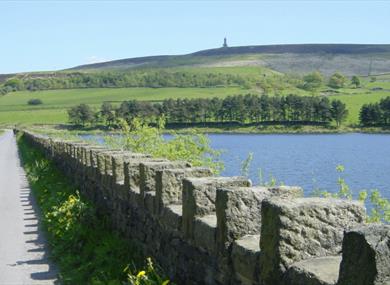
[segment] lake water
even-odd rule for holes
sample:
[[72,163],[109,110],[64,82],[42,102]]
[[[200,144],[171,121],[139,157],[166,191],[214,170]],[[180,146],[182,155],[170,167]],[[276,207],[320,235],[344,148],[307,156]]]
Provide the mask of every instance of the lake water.
[[[263,182],[267,182],[272,177],[286,185],[295,185],[303,187],[306,194],[310,194],[313,190],[317,188],[333,192],[338,191],[337,177],[342,176],[355,193],[363,189],[379,189],[386,197],[390,199],[390,135],[380,134],[354,134],[288,135],[271,134],[269,135],[257,134],[208,134],[213,148],[224,150],[221,157],[225,164],[225,170],[220,174],[225,176],[240,175],[242,162],[251,151],[253,155],[250,172],[250,177],[255,184],[259,182],[259,169],[262,171]],[[338,173],[335,167],[340,164],[345,167],[344,173]]]

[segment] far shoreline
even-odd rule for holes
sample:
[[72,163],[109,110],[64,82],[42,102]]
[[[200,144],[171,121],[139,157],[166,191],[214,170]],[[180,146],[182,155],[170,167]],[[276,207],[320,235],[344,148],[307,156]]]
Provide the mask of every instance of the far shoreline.
[[[172,132],[175,132],[179,134],[184,134],[189,133],[194,130],[200,133],[209,134],[230,134],[234,135],[255,134],[264,134],[268,135],[277,134],[306,135],[315,134],[319,135],[324,134],[350,134],[354,133],[369,134],[390,134],[390,128],[372,127],[362,128],[364,127],[345,127],[343,126],[338,128],[334,127],[302,126],[285,126],[280,125],[276,126],[269,126],[260,128],[258,127],[243,127],[239,128],[235,127],[196,127],[192,128],[188,127],[178,128],[166,128],[163,132],[168,134]],[[76,127],[69,125],[51,125],[43,124],[30,125],[8,126],[8,128],[23,128],[39,130],[41,132],[53,132],[69,131],[70,133],[91,134],[98,134],[109,133],[113,134],[120,133],[120,131],[116,129],[101,126],[95,127]],[[7,128],[4,126],[0,126],[0,129]]]

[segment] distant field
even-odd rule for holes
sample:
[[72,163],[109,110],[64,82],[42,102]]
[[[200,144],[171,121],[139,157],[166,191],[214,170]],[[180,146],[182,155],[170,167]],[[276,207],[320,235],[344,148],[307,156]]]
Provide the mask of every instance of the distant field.
[[[216,88],[107,88],[73,89],[39,91],[31,92],[27,91],[10,93],[4,96],[0,97],[0,125],[21,123],[26,124],[46,124],[67,123],[67,109],[81,103],[85,103],[97,108],[106,100],[116,105],[125,100],[132,100],[161,101],[168,98],[186,98],[190,99],[195,98],[207,98],[218,97],[222,98],[231,95],[243,94],[260,92],[260,90],[252,89],[250,90],[239,87],[220,87]],[[349,124],[354,124],[358,123],[359,110],[364,103],[376,102],[385,97],[390,96],[390,75],[378,77],[378,82],[369,82],[368,79],[362,81],[362,88],[346,88],[340,89],[330,97],[339,99],[346,103],[350,113],[346,123]],[[250,74],[259,74],[263,72],[270,74],[270,71],[262,68],[253,66],[251,67],[221,67],[194,68],[193,71],[202,72],[217,72],[221,71],[234,73],[235,72]],[[278,90],[277,93],[283,95],[294,94],[311,96],[311,93],[297,88],[290,85],[287,89]],[[37,98],[43,101],[42,105],[34,106],[27,105],[28,99]],[[325,95],[329,88],[325,86],[317,93]],[[377,89],[382,88],[381,90],[374,91],[373,88]],[[179,70],[182,68],[174,68]]]
[[[84,102],[97,108],[105,101],[116,103],[133,99],[151,101],[160,101],[169,98],[200,98],[223,97],[236,94],[245,94],[250,91],[237,87],[228,87],[226,88],[163,88],[159,89],[147,88],[111,88],[89,89],[78,89],[56,90],[29,92],[29,91],[10,93],[4,96],[0,97],[0,124],[26,123],[30,124],[39,123],[64,123],[68,120],[66,110],[71,107]],[[32,98],[38,98],[43,101],[43,105],[33,106],[28,105],[27,101]]]

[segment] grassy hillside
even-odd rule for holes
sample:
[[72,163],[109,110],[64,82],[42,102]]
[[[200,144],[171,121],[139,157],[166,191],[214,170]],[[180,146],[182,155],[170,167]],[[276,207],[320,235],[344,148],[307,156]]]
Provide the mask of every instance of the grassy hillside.
[[[360,107],[365,103],[376,102],[382,98],[390,95],[390,45],[280,45],[276,46],[257,46],[222,48],[202,51],[188,55],[170,56],[157,56],[127,59],[87,65],[64,71],[27,73],[18,75],[18,80],[39,79],[44,83],[57,78],[63,78],[77,74],[92,76],[112,74],[135,74],[141,76],[149,73],[176,74],[178,79],[185,74],[188,78],[202,77],[209,81],[212,75],[232,75],[240,78],[245,82],[238,85],[234,82],[221,87],[219,82],[214,87],[196,88],[187,87],[183,88],[172,87],[166,88],[101,88],[67,89],[39,91],[25,91],[11,92],[4,96],[0,96],[0,124],[29,123],[65,123],[67,119],[67,109],[81,103],[85,103],[97,108],[106,100],[115,104],[131,99],[153,101],[157,102],[169,98],[208,98],[251,93],[256,94],[266,93],[272,96],[294,94],[305,96],[320,95],[336,97],[346,103],[350,113],[346,124],[357,124]],[[361,74],[362,88],[346,88],[334,90],[324,85],[314,93],[297,88],[302,81],[301,73],[307,73],[318,69],[326,75],[339,71],[347,75]],[[28,99],[36,98],[43,101],[42,105],[32,106],[27,104]],[[367,74],[378,74],[375,82],[371,82],[371,77]],[[14,75],[0,76],[0,81],[5,80]],[[57,88],[71,88],[67,85]],[[48,89],[54,87],[42,87]]]
[[94,71],[109,70],[123,70],[143,68],[179,67],[210,66],[216,67],[237,66],[258,66],[270,68],[280,72],[303,73],[310,72],[314,70],[318,70],[327,75],[331,74],[337,70],[348,75],[359,75],[378,74],[390,72],[390,45],[363,45],[341,44],[303,44],[299,45],[280,45],[248,46],[220,48],[201,51],[186,55],[176,55],[154,56],[124,59],[94,64],[83,65],[70,69],[73,70]]

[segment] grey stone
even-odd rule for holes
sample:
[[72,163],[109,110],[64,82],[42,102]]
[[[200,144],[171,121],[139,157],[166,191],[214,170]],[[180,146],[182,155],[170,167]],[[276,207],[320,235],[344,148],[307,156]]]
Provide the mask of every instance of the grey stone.
[[284,187],[274,187],[270,188],[266,187],[257,187],[245,188],[239,187],[227,189],[225,188],[221,188],[217,190],[216,204],[216,210],[218,222],[217,240],[221,247],[229,247],[233,241],[247,235],[260,234],[261,224],[261,204],[264,199],[275,196],[287,198],[295,198],[303,196],[303,190],[298,187]]
[[182,231],[181,230],[182,222],[182,205],[166,205],[168,206],[164,207],[160,219],[165,229],[175,230],[173,231],[178,232]]
[[344,236],[342,257],[343,257],[340,268],[340,275],[338,285],[347,285],[351,284],[358,285],[390,285],[390,225],[376,224],[372,224],[370,225],[366,225],[346,231]]
[[309,198],[287,199],[274,198],[263,200],[262,207],[262,221],[260,247],[261,251],[260,264],[261,276],[266,285],[271,284],[277,284],[281,282],[282,276],[291,264],[303,260],[322,256],[337,255],[341,249],[343,230],[357,225],[363,223],[365,216],[365,210],[363,206],[360,202],[347,200],[324,198]]
[[232,258],[233,269],[235,273],[235,277],[240,284],[253,284],[259,282],[258,278],[260,249],[260,235],[246,235],[233,242],[231,258]]
[[204,178],[187,178],[183,179],[183,232],[187,238],[193,238],[193,224],[196,216],[204,216],[215,212],[215,206],[216,192],[217,188],[225,187],[244,186],[251,186],[251,181],[243,177],[208,177]]
[[176,168],[188,168],[192,166],[188,162],[180,161],[146,161],[140,163],[140,190],[141,194],[151,191],[156,191],[156,171],[163,169]]
[[152,191],[149,191],[144,193],[145,207],[149,212],[150,214],[155,215],[155,211],[156,207],[155,208],[156,198],[156,193]]
[[132,192],[140,193],[140,185],[141,181],[140,174],[140,164],[144,162],[167,162],[167,160],[165,159],[155,159],[148,157],[144,157],[140,156],[142,157],[135,157],[124,161],[124,182],[125,186],[129,188]]
[[156,196],[158,203],[157,205],[158,207],[157,211],[159,212],[165,206],[171,204],[182,204],[183,181],[182,180],[187,177],[207,177],[212,175],[211,170],[207,168],[195,167],[190,168],[172,169],[167,169],[157,170],[155,175],[156,191]]
[[215,214],[213,214],[195,218],[194,227],[194,237],[195,245],[211,253],[215,253],[216,245],[216,234],[217,222],[217,218]]
[[341,256],[327,256],[325,257],[320,257],[309,259],[292,264],[286,273],[284,277],[284,284],[289,285],[332,285],[336,284],[338,278],[341,259]]

